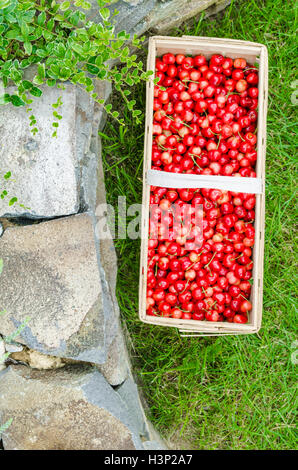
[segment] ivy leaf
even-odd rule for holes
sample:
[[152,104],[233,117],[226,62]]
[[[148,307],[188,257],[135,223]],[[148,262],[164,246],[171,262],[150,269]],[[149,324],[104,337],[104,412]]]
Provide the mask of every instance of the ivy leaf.
[[40,97],[42,94],[42,89],[41,91],[38,87],[32,86],[33,87],[29,90],[30,94],[36,97]]
[[100,16],[101,16],[104,21],[105,19],[105,21],[109,19],[110,15],[110,10],[107,8],[102,8],[99,10]]
[[136,101],[134,100],[132,100],[128,102],[127,105],[128,109],[131,111],[136,103]]
[[11,0],[0,0],[0,9],[3,9],[7,7],[11,2]]
[[11,176],[11,172],[9,171],[4,175],[4,179],[8,180]]
[[37,20],[38,25],[43,26],[45,24],[46,20],[46,14],[44,11],[38,15]]
[[24,43],[24,47],[26,54],[30,56],[32,52],[32,45],[29,41],[25,41]]
[[14,205],[17,201],[18,200],[17,197],[12,197],[14,198],[11,198],[9,202],[9,206],[10,206]]
[[65,1],[60,5],[59,9],[63,11],[65,11],[69,9],[70,7],[70,1]]
[[10,101],[13,105],[19,107],[17,106],[21,106],[25,105],[25,103],[18,95],[10,95]]
[[13,28],[6,33],[5,37],[8,39],[13,39],[22,40],[23,38],[21,34],[21,32],[19,28]]
[[33,85],[30,81],[26,80],[23,80],[22,84],[25,90],[30,90],[33,86]]
[[47,80],[46,82],[49,87],[52,87],[56,85],[56,80],[54,79],[47,79]]
[[45,64],[43,63],[44,64],[39,64],[38,67],[38,78],[42,80],[45,79]]
[[6,94],[0,95],[0,105],[5,105],[9,103],[10,101],[10,95],[8,93],[4,93]]
[[43,58],[47,57],[48,53],[43,49],[37,49],[36,51],[36,55],[41,58]]
[[24,38],[27,38],[29,34],[29,28],[27,24],[28,23],[22,22],[21,25],[21,32]]

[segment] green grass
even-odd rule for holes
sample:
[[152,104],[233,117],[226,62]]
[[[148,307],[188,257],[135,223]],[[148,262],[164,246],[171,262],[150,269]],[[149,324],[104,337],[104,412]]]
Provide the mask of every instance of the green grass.
[[[174,329],[148,326],[139,322],[137,314],[138,290],[139,240],[116,240],[119,262],[117,293],[122,315],[132,338],[132,355],[137,373],[150,408],[148,412],[152,422],[173,447],[189,449],[291,449],[296,447],[295,423],[296,401],[296,366],[292,363],[293,343],[297,338],[295,327],[295,297],[297,280],[295,268],[295,158],[295,117],[297,109],[291,102],[291,83],[298,78],[295,71],[297,52],[295,45],[295,28],[298,13],[294,2],[278,0],[262,1],[237,1],[216,17],[204,19],[196,18],[171,34],[178,36],[188,34],[246,39],[266,44],[269,52],[269,96],[267,160],[265,270],[263,324],[259,334],[239,337],[195,338],[181,338]],[[143,141],[144,129],[132,122],[128,112],[124,111],[127,127],[119,129],[113,121],[108,121],[103,135],[105,173],[109,203],[116,205],[118,195],[127,196],[127,205],[141,201]],[[139,109],[145,109],[144,86],[139,86],[134,93]]]

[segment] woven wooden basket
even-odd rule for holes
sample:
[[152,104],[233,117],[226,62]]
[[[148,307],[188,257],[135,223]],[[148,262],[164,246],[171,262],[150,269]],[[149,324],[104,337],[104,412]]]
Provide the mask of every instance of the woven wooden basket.
[[150,187],[146,182],[146,175],[151,166],[153,107],[153,97],[154,85],[153,80],[147,81],[146,104],[146,120],[144,150],[143,181],[143,198],[141,259],[140,265],[139,302],[139,317],[143,322],[152,324],[178,328],[183,336],[190,336],[256,333],[261,328],[262,312],[264,241],[265,197],[265,164],[266,142],[266,125],[268,82],[268,60],[266,47],[261,44],[239,40],[201,37],[185,36],[181,38],[155,36],[150,38],[147,65],[147,70],[155,70],[155,61],[157,57],[169,52],[176,54],[195,55],[202,54],[208,59],[214,54],[221,54],[233,59],[242,57],[252,64],[258,64],[259,72],[259,94],[258,113],[257,158],[256,169],[257,177],[262,179],[263,193],[256,195],[255,220],[255,242],[253,252],[253,285],[250,299],[253,307],[247,324],[241,324],[225,322],[214,322],[165,318],[146,315],[146,286],[149,216],[149,205]]

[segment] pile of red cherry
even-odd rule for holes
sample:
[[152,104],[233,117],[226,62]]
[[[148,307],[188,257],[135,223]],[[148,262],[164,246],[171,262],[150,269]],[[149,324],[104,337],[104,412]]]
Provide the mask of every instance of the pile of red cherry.
[[[255,195],[212,189],[171,189],[151,186],[150,205],[150,232],[148,244],[147,301],[147,314],[171,318],[246,323],[252,306],[249,300],[253,265],[252,258],[252,248],[254,243]],[[258,96],[258,70],[241,58],[233,59],[214,54],[209,61],[202,55],[190,57],[168,53],[156,60],[156,74],[158,81],[154,90],[154,111],[152,157],[152,169],[175,173],[253,177],[257,177],[254,168],[257,157],[255,146],[257,141],[256,132]],[[180,219],[180,227],[172,222],[175,216],[173,206],[190,205],[190,211]],[[198,204],[203,208],[203,221],[200,234],[192,221]],[[200,238],[200,247],[195,241]]]

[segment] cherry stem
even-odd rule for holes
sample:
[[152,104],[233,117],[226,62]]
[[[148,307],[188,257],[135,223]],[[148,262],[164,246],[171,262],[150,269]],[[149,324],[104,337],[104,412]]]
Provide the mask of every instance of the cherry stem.
[[246,141],[245,140],[241,135],[239,131],[238,130],[238,134],[242,141]]
[[194,262],[187,268],[186,269],[185,271],[187,271],[193,267],[197,262],[198,261]]
[[184,122],[185,121],[182,121],[184,126],[189,128],[192,129],[192,127]]
[[216,255],[218,253],[215,252],[209,262],[205,265],[204,266],[205,268],[209,267],[210,264]]
[[197,162],[195,160],[194,156],[192,155],[194,154],[189,154],[191,157],[194,164],[201,170],[203,169],[197,164]]
[[180,294],[184,293],[188,286],[189,281],[187,280],[186,284],[184,289]]
[[163,144],[158,144],[158,145],[162,150],[169,151],[170,151],[174,149],[167,148],[162,145]]
[[240,296],[247,301],[248,300],[244,295],[240,293],[239,296]]

